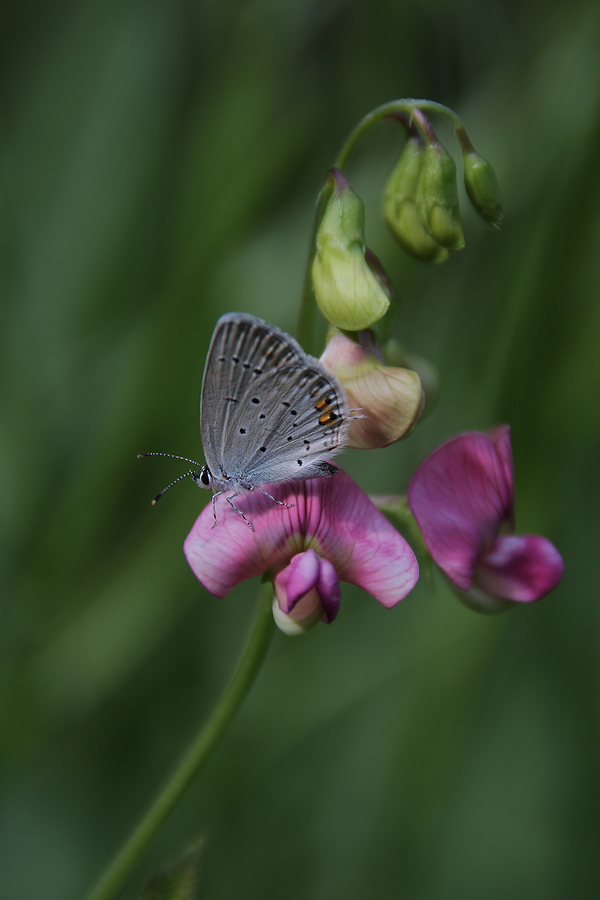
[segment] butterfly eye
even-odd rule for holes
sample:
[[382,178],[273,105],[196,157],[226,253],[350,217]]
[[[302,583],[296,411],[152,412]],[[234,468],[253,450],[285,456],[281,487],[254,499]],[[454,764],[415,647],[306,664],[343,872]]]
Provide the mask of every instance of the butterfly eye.
[[204,467],[201,472],[200,479],[203,485],[209,486],[211,481],[210,474],[207,468],[208,467]]

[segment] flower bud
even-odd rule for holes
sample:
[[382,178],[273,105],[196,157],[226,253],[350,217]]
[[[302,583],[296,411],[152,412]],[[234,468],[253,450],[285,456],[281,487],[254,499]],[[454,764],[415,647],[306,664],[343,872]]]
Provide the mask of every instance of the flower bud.
[[448,251],[433,239],[423,225],[417,212],[416,201],[417,187],[425,155],[425,143],[420,136],[414,135],[408,138],[396,165],[389,177],[384,190],[384,199],[383,210],[388,226],[404,249],[414,257],[423,261],[438,263],[444,261],[448,256]]
[[500,189],[497,177],[490,163],[473,149],[464,153],[464,177],[466,189],[470,199],[477,212],[487,221],[499,227],[503,217]]
[[422,223],[433,239],[443,246],[452,249],[461,249],[464,245],[464,236],[459,212],[456,173],[456,166],[453,159],[443,145],[436,139],[427,142],[423,161],[417,187],[416,202],[418,213]]
[[340,170],[333,169],[327,178],[333,182],[333,190],[316,236],[316,253],[312,269],[312,275],[316,300],[324,316],[338,328],[350,331],[358,331],[369,327],[382,318],[389,306],[389,300],[365,259],[364,214],[364,205],[361,199],[356,195]]
[[[373,449],[387,446],[405,436],[412,428],[421,414],[424,398],[419,377],[416,372],[401,368],[386,366],[376,354],[376,348],[360,346],[340,332],[333,334],[320,361],[339,378],[346,393],[350,406],[361,410],[363,415],[350,421],[348,447],[360,449]],[[361,343],[368,343],[367,334],[361,333]]]

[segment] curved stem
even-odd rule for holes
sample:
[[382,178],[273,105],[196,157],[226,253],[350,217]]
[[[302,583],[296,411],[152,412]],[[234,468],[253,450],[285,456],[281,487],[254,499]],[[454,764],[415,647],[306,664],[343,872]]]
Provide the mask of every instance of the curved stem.
[[459,136],[462,134],[466,135],[462,119],[451,109],[434,101],[413,99],[409,98],[391,101],[371,111],[360,121],[350,134],[343,145],[334,164],[338,168],[343,169],[347,163],[351,154],[362,137],[373,125],[397,112],[404,112],[410,114],[415,108],[426,112],[439,113],[450,119]]
[[264,659],[273,627],[272,605],[273,591],[272,581],[265,575],[260,589],[254,618],[246,644],[236,669],[220,700],[163,789],[90,894],[87,900],[112,900],[124,885],[150,843],[205,763],[243,702]]

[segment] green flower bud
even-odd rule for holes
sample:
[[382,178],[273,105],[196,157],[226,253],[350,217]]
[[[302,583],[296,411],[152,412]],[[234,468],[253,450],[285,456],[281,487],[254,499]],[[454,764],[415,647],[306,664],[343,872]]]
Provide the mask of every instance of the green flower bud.
[[449,256],[448,251],[433,239],[423,226],[417,212],[416,203],[417,186],[425,156],[425,144],[421,137],[415,135],[408,138],[396,165],[388,179],[384,191],[383,211],[388,225],[398,241],[408,253],[420,260],[437,263],[444,261]]
[[456,175],[456,166],[453,159],[441,143],[437,140],[426,142],[425,155],[420,174],[417,187],[416,205],[421,221],[433,239],[443,246],[452,249],[461,249],[464,245],[464,236],[458,206],[458,197]]
[[364,214],[364,204],[352,189],[340,170],[333,169],[327,178],[333,180],[333,192],[327,204],[316,238],[316,253],[312,269],[312,277],[316,300],[322,312],[329,321],[341,330],[356,331],[368,328],[383,317],[389,306],[389,300],[365,259]]
[[490,163],[474,150],[464,152],[464,177],[466,189],[470,199],[477,212],[487,221],[499,227],[503,217],[500,189],[497,177]]

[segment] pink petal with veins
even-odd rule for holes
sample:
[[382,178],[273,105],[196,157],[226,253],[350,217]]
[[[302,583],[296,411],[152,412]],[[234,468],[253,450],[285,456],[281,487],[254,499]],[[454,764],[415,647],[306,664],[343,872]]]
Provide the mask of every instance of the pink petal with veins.
[[218,524],[214,527],[210,503],[198,518],[184,544],[185,555],[195,575],[210,592],[222,598],[239,582],[271,569],[277,574],[298,554],[312,548],[318,555],[331,563],[340,579],[360,586],[386,607],[393,606],[407,595],[418,580],[418,565],[411,549],[403,538],[346,473],[340,471],[332,477],[264,486],[267,491],[283,503],[294,504],[290,509],[280,506],[255,489],[236,497],[235,503],[252,523],[254,531],[225,503],[217,501]]

